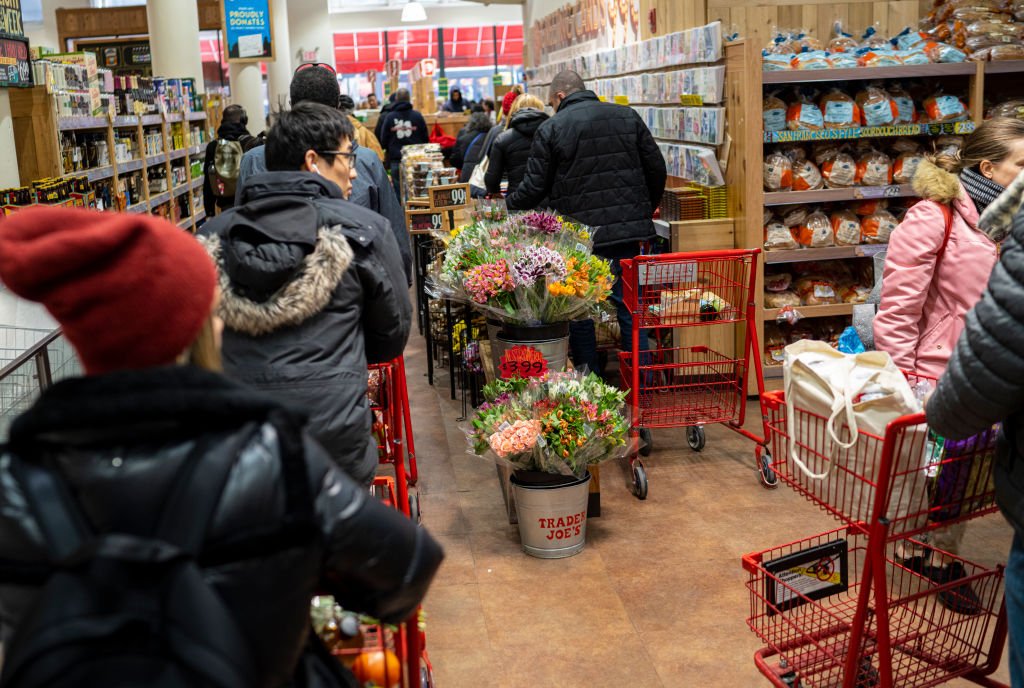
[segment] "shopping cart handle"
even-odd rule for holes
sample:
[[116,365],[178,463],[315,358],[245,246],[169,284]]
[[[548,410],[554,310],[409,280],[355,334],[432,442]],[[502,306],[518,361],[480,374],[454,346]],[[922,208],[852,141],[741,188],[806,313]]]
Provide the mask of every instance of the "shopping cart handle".
[[785,403],[785,393],[781,390],[777,390],[773,391],[768,391],[763,394],[762,398],[766,406],[774,410],[781,408]]

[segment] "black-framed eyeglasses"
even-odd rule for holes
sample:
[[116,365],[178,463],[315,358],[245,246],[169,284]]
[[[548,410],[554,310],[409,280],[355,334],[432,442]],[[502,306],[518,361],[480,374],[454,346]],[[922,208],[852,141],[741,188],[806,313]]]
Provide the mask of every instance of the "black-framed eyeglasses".
[[314,62],[310,62],[308,63],[304,63],[297,67],[295,73],[302,71],[305,69],[313,67],[317,67],[325,69],[329,71],[333,74],[336,74],[336,69],[332,66],[326,63]]
[[356,154],[354,150],[346,152],[335,150],[317,150],[316,153],[321,156],[340,156],[345,157],[349,166],[353,166],[356,158]]

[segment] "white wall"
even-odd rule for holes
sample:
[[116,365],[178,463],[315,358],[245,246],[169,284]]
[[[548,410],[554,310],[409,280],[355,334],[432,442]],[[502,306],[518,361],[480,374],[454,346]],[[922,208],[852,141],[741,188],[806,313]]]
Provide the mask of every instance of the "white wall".
[[60,8],[69,9],[86,8],[91,7],[90,0],[42,0],[43,12],[43,23],[24,23],[25,34],[29,37],[31,46],[44,46],[62,51],[63,47],[58,45],[58,35],[56,23],[56,10]]

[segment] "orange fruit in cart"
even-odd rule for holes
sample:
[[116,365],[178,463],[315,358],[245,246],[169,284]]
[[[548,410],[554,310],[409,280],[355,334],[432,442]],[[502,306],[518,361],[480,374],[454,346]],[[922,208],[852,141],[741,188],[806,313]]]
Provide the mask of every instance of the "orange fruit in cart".
[[382,688],[401,688],[401,664],[396,654],[389,650],[371,650],[359,654],[351,668],[352,672],[363,685],[369,684]]

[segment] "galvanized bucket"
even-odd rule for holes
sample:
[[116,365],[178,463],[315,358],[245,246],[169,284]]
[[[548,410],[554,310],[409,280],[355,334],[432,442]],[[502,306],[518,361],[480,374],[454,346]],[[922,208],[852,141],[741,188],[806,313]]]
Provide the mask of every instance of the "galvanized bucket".
[[503,358],[507,352],[517,346],[523,346],[538,351],[545,361],[549,371],[565,371],[568,358],[568,323],[559,323],[535,328],[515,327],[504,324],[498,327],[488,321],[488,329],[492,344],[491,349],[495,370],[500,371]]
[[589,485],[591,477],[588,472],[583,478],[562,484],[525,484],[513,474],[511,481],[515,495],[519,529],[524,552],[535,557],[551,559],[570,557],[582,551],[585,543]]

